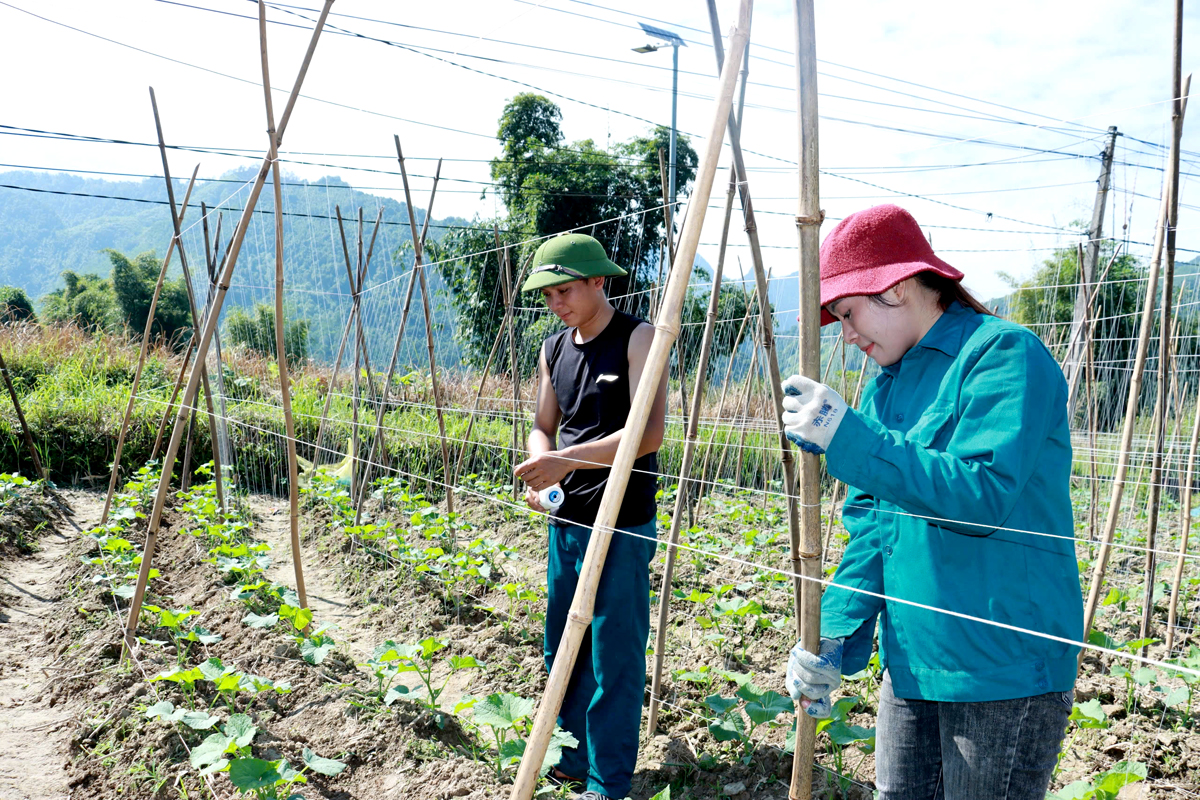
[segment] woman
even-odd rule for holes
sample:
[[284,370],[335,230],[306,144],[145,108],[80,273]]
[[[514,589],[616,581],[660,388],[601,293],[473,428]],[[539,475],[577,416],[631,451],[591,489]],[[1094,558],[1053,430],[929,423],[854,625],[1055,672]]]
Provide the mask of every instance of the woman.
[[870,658],[877,617],[883,678],[878,711],[876,777],[880,800],[1044,800],[1071,708],[1078,648],[1022,631],[1037,631],[1077,642],[1082,631],[1082,605],[1073,541],[1074,526],[1069,491],[1071,460],[1065,381],[1055,360],[1034,333],[994,316],[961,286],[963,274],[936,256],[910,213],[887,204],[850,215],[825,239],[820,252],[822,324],[841,321],[845,343],[857,346],[883,369],[854,411],[831,388],[796,375],[787,380],[784,421],[788,438],[808,452],[825,454],[828,472],[851,487],[842,518],[850,539],[833,583],[823,594],[820,655],[793,648],[786,677],[789,691],[813,717],[826,717],[841,674],[861,671]]

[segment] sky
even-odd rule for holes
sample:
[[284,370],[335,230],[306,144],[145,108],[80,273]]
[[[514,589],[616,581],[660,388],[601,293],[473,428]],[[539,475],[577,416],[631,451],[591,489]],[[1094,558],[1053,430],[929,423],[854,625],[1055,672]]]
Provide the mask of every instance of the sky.
[[[1172,4],[1117,2],[834,2],[816,0],[823,237],[842,216],[877,203],[896,202],[915,214],[943,258],[966,272],[968,286],[985,299],[1005,293],[1007,275],[1025,279],[1057,247],[1072,246],[1081,238],[1066,228],[1090,217],[1107,127],[1119,129],[1104,233],[1128,237],[1130,252],[1147,257],[1153,237],[1170,132]],[[414,202],[424,207],[437,157],[446,158],[433,216],[494,216],[502,207],[488,185],[487,160],[497,155],[496,122],[507,100],[520,91],[540,91],[561,106],[567,141],[620,142],[671,122],[671,49],[645,54],[631,52],[651,39],[637,27],[641,20],[681,34],[678,129],[695,135],[711,126],[716,69],[705,3],[559,0],[476,1],[336,0],[283,142],[286,173],[313,180],[332,174],[365,191],[402,199],[392,137],[399,134],[413,178]],[[258,162],[266,144],[256,3],[245,0],[40,0],[0,0],[0,68],[6,78],[0,125],[136,142],[155,141],[147,86],[154,86],[167,143],[245,151],[250,158],[172,151],[172,174],[185,177],[198,161],[202,178]],[[799,177],[792,7],[785,2],[759,2],[754,13],[742,140],[768,266],[778,281],[798,270],[795,225]],[[1,162],[11,167],[162,175],[155,148],[15,135],[0,127]],[[277,115],[281,114],[320,6],[316,0],[268,5],[270,67]],[[1200,171],[1200,134],[1184,129],[1178,260],[1200,254],[1200,207],[1188,196]],[[725,146],[698,253],[715,263],[730,159]],[[1200,14],[1191,9],[1184,20],[1183,71],[1194,67]],[[728,273],[750,268],[744,235],[735,227],[727,260]],[[725,33],[736,18],[737,3],[717,0]]]

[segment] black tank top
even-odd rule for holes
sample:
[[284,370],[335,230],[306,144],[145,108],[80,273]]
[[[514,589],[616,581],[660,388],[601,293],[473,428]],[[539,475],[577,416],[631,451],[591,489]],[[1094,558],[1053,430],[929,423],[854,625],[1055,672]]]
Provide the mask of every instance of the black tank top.
[[[597,440],[620,430],[625,426],[631,406],[628,354],[630,335],[644,320],[616,310],[612,319],[602,332],[590,341],[580,345],[573,341],[574,327],[563,330],[544,340],[544,351],[553,387],[562,416],[558,433],[559,448]],[[567,498],[555,516],[570,523],[591,526],[595,520],[611,469],[605,468],[573,470],[561,483]],[[636,460],[617,520],[617,527],[641,525],[656,517],[657,453],[649,453]]]

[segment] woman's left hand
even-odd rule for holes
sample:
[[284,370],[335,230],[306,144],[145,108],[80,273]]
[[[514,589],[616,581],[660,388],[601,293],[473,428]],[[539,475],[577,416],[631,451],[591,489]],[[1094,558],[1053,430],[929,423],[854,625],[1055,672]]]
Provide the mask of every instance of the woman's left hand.
[[784,412],[782,418],[786,437],[805,452],[821,455],[827,450],[848,408],[844,400],[832,389],[821,383],[799,375],[793,375],[781,383],[786,396],[783,401]]

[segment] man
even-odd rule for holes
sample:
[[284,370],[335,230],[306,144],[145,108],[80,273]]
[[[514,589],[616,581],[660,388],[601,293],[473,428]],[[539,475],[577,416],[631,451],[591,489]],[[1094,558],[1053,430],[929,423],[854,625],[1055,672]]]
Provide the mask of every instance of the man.
[[[526,503],[539,512],[538,491],[560,483],[566,500],[550,521],[545,656],[548,670],[558,650],[595,519],[653,337],[653,326],[613,308],[605,293],[605,278],[628,274],[609,259],[600,243],[586,234],[566,234],[546,241],[535,254],[532,272],[521,291],[541,290],[549,308],[569,327],[547,338],[541,349],[536,413],[528,444],[530,457],[514,470],[527,484]],[[649,629],[649,563],[656,551],[657,452],[664,434],[667,382],[661,380],[619,513],[595,601],[593,622],[585,634],[559,717],[559,725],[578,739],[579,747],[566,750],[553,775],[558,781],[586,786],[578,800],[616,800],[628,794],[637,757],[645,678],[645,653]]]

